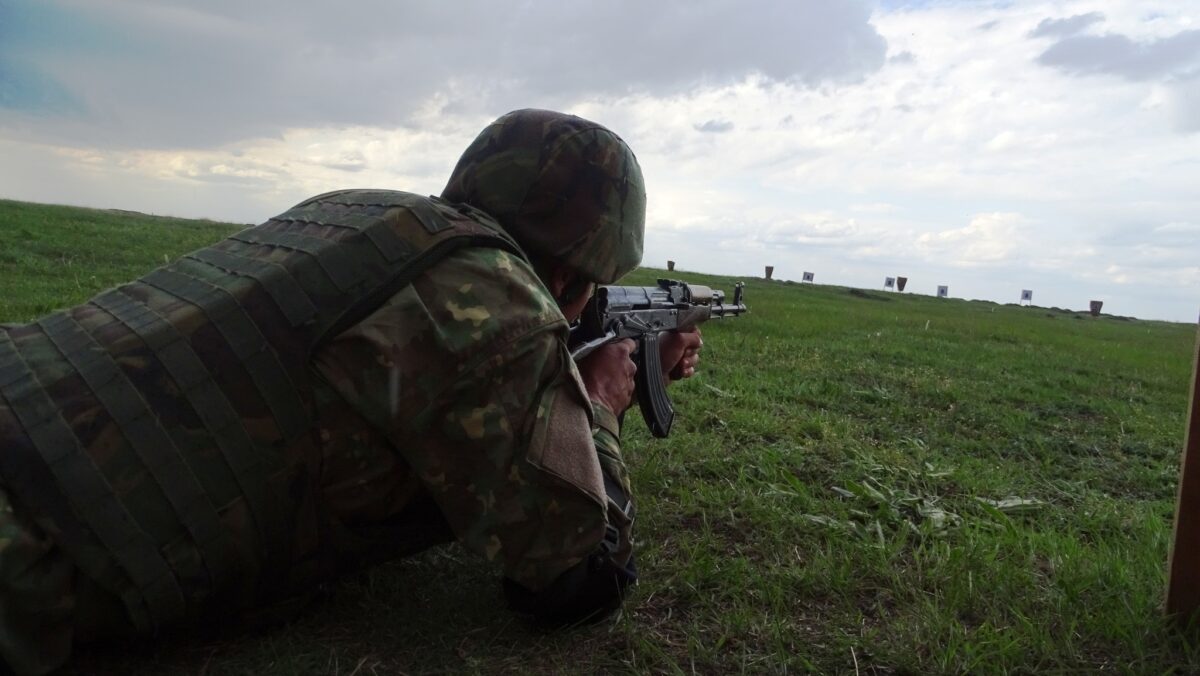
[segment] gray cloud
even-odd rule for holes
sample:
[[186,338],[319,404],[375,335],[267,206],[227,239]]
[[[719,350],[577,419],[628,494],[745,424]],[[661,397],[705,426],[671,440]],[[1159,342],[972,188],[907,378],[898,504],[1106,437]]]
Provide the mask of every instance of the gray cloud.
[[366,169],[366,164],[361,160],[356,161],[338,162],[326,162],[320,163],[320,166],[350,172],[360,172]]
[[55,79],[48,77],[32,64],[15,62],[9,59],[7,63],[0,62],[0,109],[9,109],[41,114],[83,113],[84,108],[81,102],[73,96]]
[[1030,33],[1030,37],[1065,37],[1077,34],[1089,25],[1103,21],[1105,17],[1101,12],[1092,12],[1059,19],[1043,19]]
[[731,131],[734,127],[733,122],[726,120],[717,120],[713,119],[700,124],[694,125],[694,129],[701,132],[708,133],[723,133]]
[[1194,72],[1179,78],[1170,89],[1169,108],[1174,126],[1177,132],[1190,133],[1200,132],[1200,73]]
[[1038,57],[1038,62],[1046,66],[1054,67],[1073,75],[1109,74],[1136,81],[1143,81],[1186,72],[1200,64],[1200,30],[1188,30],[1166,38],[1138,43],[1123,35],[1113,34],[1098,36],[1077,36],[1067,37],[1055,43]]
[[1153,227],[1147,239],[1143,230],[1143,238],[1157,245],[1172,247],[1190,257],[1200,246],[1200,223],[1182,222],[1173,222]]
[[[703,85],[726,84],[755,73],[769,81],[809,86],[856,81],[882,66],[888,45],[871,24],[869,2],[730,0],[641,2],[637,0],[505,3],[477,0],[457,2],[365,0],[346,7],[300,1],[176,0],[134,4],[118,0],[18,0],[0,4],[0,24],[17,27],[0,34],[0,64],[26,63],[39,72],[42,91],[62,92],[61,99],[81,102],[72,114],[29,115],[39,101],[26,95],[19,106],[0,98],[0,127],[29,137],[110,147],[202,147],[243,138],[276,135],[287,127],[357,125],[403,126],[433,101],[445,112],[485,116],[524,106],[560,107],[588,98],[614,98],[642,92],[670,95]],[[9,74],[9,81],[29,82],[30,72]]]

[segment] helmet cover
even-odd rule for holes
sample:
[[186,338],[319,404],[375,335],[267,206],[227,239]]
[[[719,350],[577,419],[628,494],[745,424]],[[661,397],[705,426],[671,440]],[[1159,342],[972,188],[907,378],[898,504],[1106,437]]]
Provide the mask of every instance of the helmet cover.
[[446,200],[470,204],[494,217],[528,253],[557,261],[581,273],[587,280],[608,285],[641,263],[645,217],[645,189],[640,167],[632,151],[622,139],[599,124],[571,115],[544,110],[526,109],[510,112],[487,126],[461,156],[441,196]]

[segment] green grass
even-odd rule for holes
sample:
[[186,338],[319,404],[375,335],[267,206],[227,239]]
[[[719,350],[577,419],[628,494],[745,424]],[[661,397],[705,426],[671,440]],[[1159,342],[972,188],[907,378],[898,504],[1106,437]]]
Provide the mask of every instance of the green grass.
[[[626,451],[637,491],[640,584],[616,620],[565,632],[538,632],[503,611],[494,570],[454,545],[381,566],[331,585],[288,624],[252,631],[229,626],[143,645],[86,650],[72,667],[81,673],[468,673],[749,672],[896,673],[1194,673],[1200,671],[1200,639],[1167,623],[1161,609],[1196,327],[990,303],[747,280],[748,316],[707,325],[701,375],[671,389],[679,415],[670,440],[652,440],[635,415],[626,433]],[[235,226],[0,202],[0,321],[19,321],[70,303],[231,231]],[[730,290],[733,279],[676,272],[678,277]],[[661,271],[639,270],[626,283],[650,283]]]
[[58,308],[82,302],[97,291],[128,281],[171,257],[206,245],[242,227],[224,223],[151,216],[127,211],[85,209],[0,200],[0,321],[28,321]]

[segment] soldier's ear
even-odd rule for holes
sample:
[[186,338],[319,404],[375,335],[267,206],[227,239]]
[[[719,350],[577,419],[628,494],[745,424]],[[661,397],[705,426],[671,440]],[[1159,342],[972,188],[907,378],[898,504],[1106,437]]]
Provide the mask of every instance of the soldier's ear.
[[544,281],[554,297],[558,300],[571,284],[577,276],[574,270],[562,265],[555,264],[550,266],[547,277]]
[[575,272],[552,258],[536,255],[530,255],[530,261],[535,273],[555,298],[559,297],[569,283]]
[[593,290],[593,284],[574,269],[566,266],[556,264],[551,266],[549,276],[545,281],[561,311],[569,322],[573,322],[579,317]]
[[581,297],[584,302],[591,293],[593,287],[590,281],[584,277],[574,268],[550,259],[534,257],[531,261],[535,271],[555,299],[560,308],[564,310],[577,304],[582,308]]
[[561,289],[555,291],[555,297],[560,307],[564,307],[583,304],[591,295],[595,287],[593,283],[576,270],[569,268],[569,274],[562,285]]

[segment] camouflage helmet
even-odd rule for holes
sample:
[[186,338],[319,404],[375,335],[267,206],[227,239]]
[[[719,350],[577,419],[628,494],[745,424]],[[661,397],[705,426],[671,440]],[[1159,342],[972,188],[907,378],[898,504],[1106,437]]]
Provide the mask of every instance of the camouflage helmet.
[[465,202],[491,215],[532,255],[554,259],[580,272],[588,280],[603,284],[612,283],[641,262],[645,213],[645,188],[637,159],[624,141],[603,126],[575,116],[550,111],[527,109],[507,113],[485,128],[463,154],[452,173],[442,197],[453,202]]

